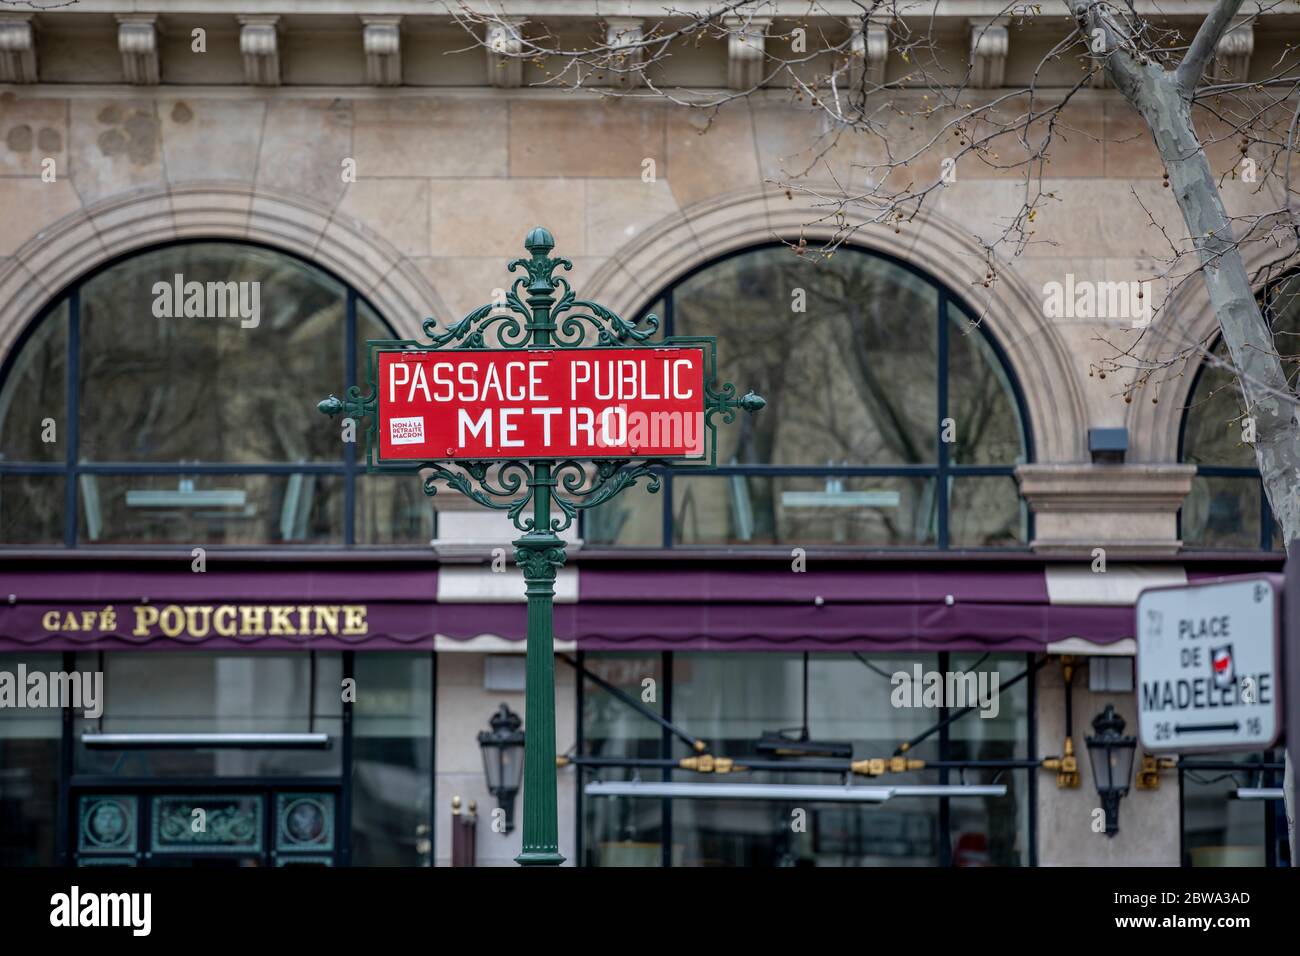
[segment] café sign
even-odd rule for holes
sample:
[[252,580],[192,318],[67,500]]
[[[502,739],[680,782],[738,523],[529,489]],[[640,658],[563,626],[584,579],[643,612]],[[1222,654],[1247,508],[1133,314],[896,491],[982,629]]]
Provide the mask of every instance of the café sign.
[[176,605],[137,604],[123,609],[121,615],[113,605],[96,608],[50,608],[41,613],[41,629],[48,634],[87,634],[98,637],[124,633],[137,638],[163,637],[199,640],[209,637],[241,637],[366,636],[368,632],[368,607],[363,604],[322,605],[274,604],[224,604]]

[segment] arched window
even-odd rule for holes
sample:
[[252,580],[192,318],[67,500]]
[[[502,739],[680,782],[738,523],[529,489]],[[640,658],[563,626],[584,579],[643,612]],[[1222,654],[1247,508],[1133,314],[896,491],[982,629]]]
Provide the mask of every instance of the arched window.
[[364,299],[333,276],[295,257],[250,243],[194,240],[131,254],[77,281],[44,310],[0,366],[0,544],[327,546],[429,542],[433,514],[416,481],[363,474],[358,447],[314,408],[319,399],[356,381],[366,338],[392,338],[391,330]]
[[1029,539],[1028,514],[1019,495],[1013,467],[1029,459],[1031,449],[1017,390],[992,340],[945,288],[897,261],[848,246],[817,263],[797,256],[785,245],[748,249],[709,264],[672,284],[646,309],[663,317],[666,334],[717,336],[720,377],[742,390],[753,388],[769,400],[766,409],[719,431],[718,470],[704,475],[680,467],[666,476],[660,497],[628,494],[591,513],[583,531],[588,543],[651,546],[696,545],[830,545],[925,548],[1022,546]]
[[[1180,429],[1180,460],[1198,466],[1192,488],[1180,511],[1180,534],[1185,547],[1279,550],[1284,547],[1259,477],[1255,453],[1248,441],[1251,423],[1245,418],[1244,404],[1226,345],[1220,338],[1211,350],[1212,359],[1203,362],[1197,371]],[[1291,275],[1269,285],[1260,299],[1264,316],[1273,332],[1275,347],[1284,360],[1296,361],[1300,337],[1300,275]]]

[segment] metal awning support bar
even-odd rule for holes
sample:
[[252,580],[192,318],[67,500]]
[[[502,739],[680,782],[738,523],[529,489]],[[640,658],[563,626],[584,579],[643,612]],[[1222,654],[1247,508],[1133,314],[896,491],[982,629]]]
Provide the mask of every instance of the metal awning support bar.
[[207,748],[236,749],[327,749],[330,745],[330,735],[322,733],[83,733],[82,742],[87,748],[125,750]]
[[937,785],[898,785],[892,787],[894,797],[1001,797],[1007,795],[1007,784],[939,784]]
[[852,773],[873,776],[889,772],[930,769],[979,770],[1033,769],[1040,766],[1042,761],[1031,759],[908,761],[909,766],[894,768],[889,760],[880,760],[878,771],[865,769],[872,761],[823,760],[807,759],[776,760],[760,758],[692,757],[680,759],[661,758],[607,757],[576,755],[567,755],[559,758],[560,764],[599,768],[605,767],[620,768],[671,769],[720,774],[754,771]]
[[882,803],[893,797],[894,787],[865,786],[861,787],[724,783],[592,781],[584,789],[585,795],[617,797],[724,799],[795,799],[834,802],[859,802]]
[[708,748],[706,743],[690,735],[631,695],[609,683],[567,655],[561,655],[562,659],[586,678],[639,713],[658,724],[682,740],[696,752],[703,752]]
[[850,803],[881,803],[896,797],[1001,797],[1007,794],[1007,785],[866,786],[830,786],[787,784],[721,783],[699,783],[643,781],[591,781],[583,790],[587,796],[634,797],[665,799],[742,799],[765,800],[779,799]]

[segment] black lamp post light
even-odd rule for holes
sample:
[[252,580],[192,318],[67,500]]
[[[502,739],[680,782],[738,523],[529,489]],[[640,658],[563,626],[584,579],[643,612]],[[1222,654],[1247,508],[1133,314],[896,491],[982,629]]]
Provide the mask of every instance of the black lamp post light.
[[1118,814],[1119,802],[1128,792],[1131,781],[1137,738],[1122,735],[1127,722],[1114,710],[1114,706],[1108,703],[1102,712],[1091,721],[1096,735],[1086,737],[1085,740],[1093,772],[1093,776],[1105,813],[1105,833],[1112,838],[1118,830]]
[[519,791],[522,777],[525,735],[523,731],[521,718],[503,702],[490,719],[491,731],[481,731],[478,735],[478,742],[481,749],[489,791],[497,800],[499,805],[505,812],[505,832],[510,833],[514,828],[514,802]]

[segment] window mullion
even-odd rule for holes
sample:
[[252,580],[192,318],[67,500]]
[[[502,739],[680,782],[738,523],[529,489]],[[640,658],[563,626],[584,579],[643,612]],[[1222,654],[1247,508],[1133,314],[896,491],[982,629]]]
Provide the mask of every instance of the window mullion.
[[948,445],[943,439],[943,427],[948,415],[948,305],[948,298],[943,289],[938,290],[937,320],[939,324],[937,339],[938,349],[937,399],[938,419],[936,432],[938,469],[936,493],[938,505],[937,545],[941,550],[949,547],[948,521],[949,517],[949,478],[948,474],[949,458]]
[[[346,467],[344,486],[343,542],[346,548],[355,545],[356,455],[354,442],[344,442],[344,456]],[[345,345],[345,372],[346,388],[356,385],[357,370],[356,363],[357,320],[356,293],[349,285],[346,296]]]
[[79,502],[77,465],[79,450],[79,372],[80,285],[73,287],[69,297],[68,322],[68,344],[66,364],[66,405],[68,420],[65,428],[66,442],[66,466],[64,544],[70,548],[76,547]]

